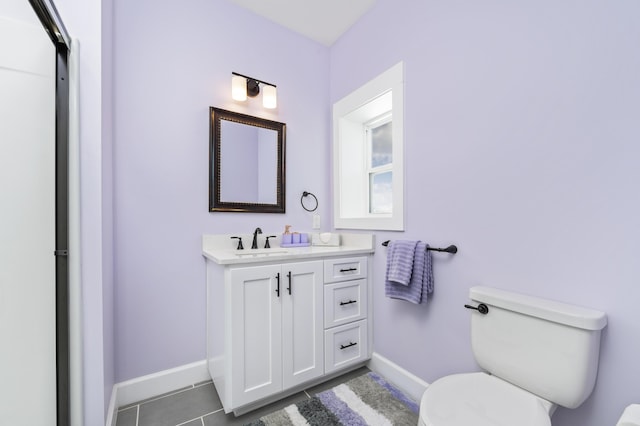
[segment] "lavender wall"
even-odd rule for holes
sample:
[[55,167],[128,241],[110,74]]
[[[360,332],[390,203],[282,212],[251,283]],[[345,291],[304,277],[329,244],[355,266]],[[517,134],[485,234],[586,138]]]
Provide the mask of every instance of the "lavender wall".
[[[311,228],[312,218],[299,204],[303,190],[314,192],[320,200],[320,213],[328,220],[329,198],[327,172],[329,165],[329,50],[223,0],[192,0],[172,2],[114,0],[114,104],[115,108],[114,185],[115,338],[116,382],[205,359],[205,272],[201,249],[201,234],[206,233],[249,233],[259,225],[265,232],[279,233],[287,223],[299,230]],[[209,105],[287,123],[287,214],[208,213]],[[232,101],[230,95],[232,70],[277,84],[278,108],[273,111],[263,109],[259,98],[244,104]]]
[[592,397],[578,410],[559,409],[554,416],[554,426],[592,426],[613,425],[627,403],[638,402],[640,391],[640,324],[637,304],[640,299],[640,204],[637,187],[640,177],[640,49],[639,2],[627,0],[602,1],[588,0],[520,2],[418,1],[379,0],[376,7],[331,49],[331,103],[399,61],[405,61],[406,80],[405,111],[406,233],[379,233],[378,241],[391,238],[424,239],[436,246],[456,243],[461,251],[455,256],[435,254],[436,290],[428,306],[415,306],[383,297],[385,249],[378,249],[374,263],[374,350],[430,382],[449,373],[476,370],[469,343],[469,312],[462,308],[473,285],[497,286],[607,311],[610,323],[603,335],[598,383]]

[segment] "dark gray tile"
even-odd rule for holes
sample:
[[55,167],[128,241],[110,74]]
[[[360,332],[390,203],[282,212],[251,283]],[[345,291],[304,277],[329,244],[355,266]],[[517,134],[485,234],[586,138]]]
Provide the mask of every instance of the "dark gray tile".
[[119,407],[119,410],[122,410],[148,402],[156,399],[165,397],[188,389],[192,389],[194,385],[192,385],[185,387],[176,389],[169,392],[164,393],[142,400],[126,405]]
[[185,423],[184,423],[179,426],[202,426],[203,424],[203,422],[201,418],[199,418],[192,421]]
[[117,411],[116,426],[137,426],[136,421],[137,423],[138,405],[132,407]]
[[193,420],[220,409],[221,405],[216,392],[212,383],[210,383],[147,402],[140,405],[139,418],[138,426],[174,426],[181,423]]
[[316,394],[332,388],[348,381],[356,377],[358,377],[371,371],[371,370],[366,367],[362,367],[334,378],[308,389],[304,390],[312,397]]
[[266,406],[237,417],[232,414],[234,413],[225,414],[222,410],[216,413],[206,416],[203,418],[205,426],[240,426],[255,420],[265,415],[283,408],[289,405],[308,399],[308,398],[304,392],[300,392]]
[[215,386],[212,381],[207,381],[209,382],[205,382],[198,384],[194,385],[195,388],[203,386],[207,386],[212,388],[213,390],[213,394],[215,403],[216,409],[222,409],[222,404],[216,389]]

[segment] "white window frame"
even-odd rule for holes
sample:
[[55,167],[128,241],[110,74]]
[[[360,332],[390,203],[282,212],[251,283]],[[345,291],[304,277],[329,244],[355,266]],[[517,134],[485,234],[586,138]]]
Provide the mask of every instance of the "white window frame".
[[[333,109],[333,176],[334,198],[334,227],[338,229],[404,230],[404,173],[403,164],[404,68],[400,62],[334,104]],[[366,142],[365,125],[390,110],[392,115],[392,177],[393,206],[391,214],[369,214],[368,146]]]

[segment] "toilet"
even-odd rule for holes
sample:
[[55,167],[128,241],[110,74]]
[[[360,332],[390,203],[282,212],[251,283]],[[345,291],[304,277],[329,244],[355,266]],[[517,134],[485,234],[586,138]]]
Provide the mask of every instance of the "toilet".
[[485,371],[445,376],[433,382],[424,393],[420,405],[419,426],[550,426],[552,415],[557,406],[576,408],[586,400],[593,390],[597,374],[601,331],[607,324],[606,313],[568,304],[488,287],[479,286],[470,288],[470,298],[474,303],[464,306],[470,309],[472,350],[477,363]]

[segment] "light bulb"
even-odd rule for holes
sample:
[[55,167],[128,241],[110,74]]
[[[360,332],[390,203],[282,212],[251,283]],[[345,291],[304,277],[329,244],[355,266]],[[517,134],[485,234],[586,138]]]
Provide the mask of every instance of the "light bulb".
[[276,86],[264,85],[262,89],[263,95],[263,106],[269,109],[273,109],[277,107],[277,101]]
[[247,82],[245,77],[236,75],[232,75],[232,99],[239,101],[245,101],[247,98],[247,88],[246,86]]

